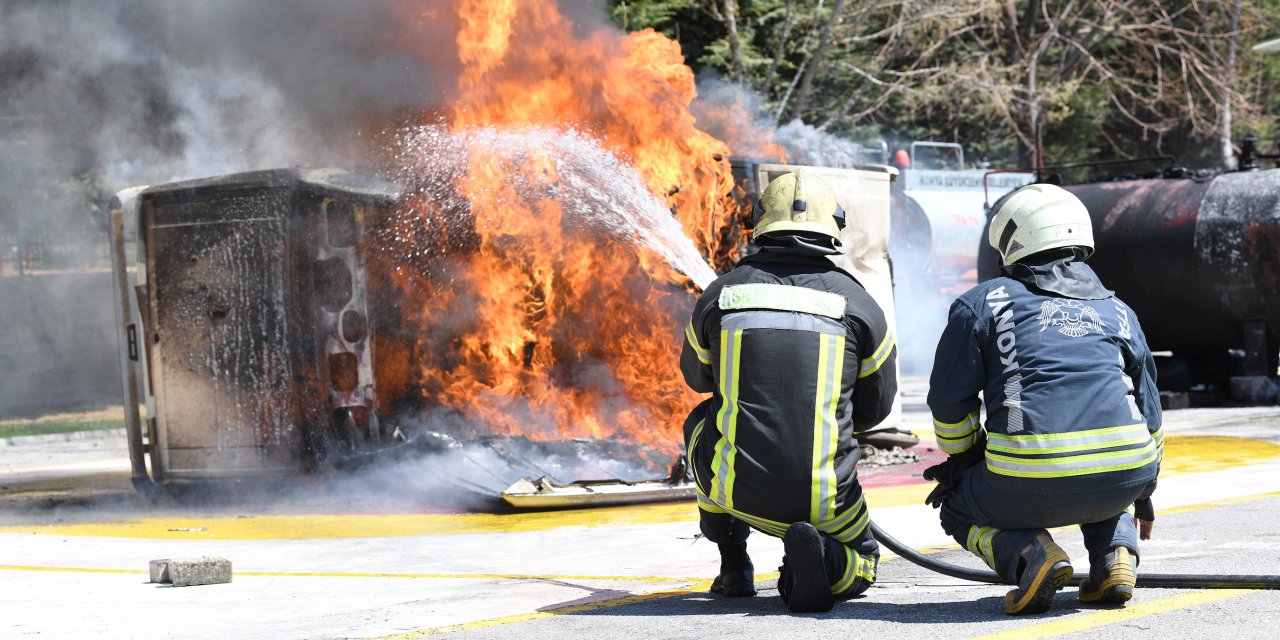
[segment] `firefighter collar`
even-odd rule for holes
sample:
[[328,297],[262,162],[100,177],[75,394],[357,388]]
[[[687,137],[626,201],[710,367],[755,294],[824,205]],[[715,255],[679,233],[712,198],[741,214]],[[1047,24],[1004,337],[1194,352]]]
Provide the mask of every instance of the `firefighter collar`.
[[1052,251],[1036,254],[1004,268],[1006,275],[1035,288],[1069,298],[1088,300],[1098,300],[1112,297],[1114,292],[1105,288],[1096,274],[1081,258],[1075,250],[1065,251]]

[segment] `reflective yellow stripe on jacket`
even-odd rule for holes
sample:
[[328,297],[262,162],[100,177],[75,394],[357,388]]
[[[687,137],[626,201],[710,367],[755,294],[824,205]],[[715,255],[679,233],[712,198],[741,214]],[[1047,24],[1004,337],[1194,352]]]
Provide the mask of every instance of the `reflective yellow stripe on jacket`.
[[1057,434],[1027,434],[1011,435],[988,433],[986,463],[990,471],[1008,476],[1038,478],[1066,477],[1138,468],[1157,460],[1161,449],[1144,423]]
[[721,330],[720,371],[720,393],[722,404],[716,418],[716,424],[722,436],[716,446],[716,452],[711,466],[715,482],[711,488],[710,500],[729,509],[733,508],[734,465],[737,451],[735,443],[737,419],[739,412],[738,402],[739,386],[739,365],[743,330]]
[[892,352],[896,344],[892,331],[888,331],[881,343],[870,357],[861,360],[858,376],[859,379],[867,377],[878,371],[888,358]]
[[691,319],[686,328],[685,334],[688,344],[692,348],[698,359],[702,364],[709,365],[712,363],[711,354],[709,350],[701,345],[698,339],[697,334]]
[[979,427],[979,415],[978,411],[973,411],[958,423],[945,423],[934,417],[933,421],[935,434],[940,449],[949,455],[962,453],[972,447],[976,443]]
[[844,358],[844,335],[819,334],[820,344],[817,378],[817,391],[814,412],[812,461],[813,459],[810,521],[817,523],[834,518],[836,508],[837,478],[834,464],[839,438],[839,428],[836,417],[836,407],[840,395]]
[[845,298],[840,294],[799,286],[768,283],[750,283],[726,286],[722,290],[717,303],[722,310],[749,309],[769,309],[795,312],[838,319],[843,317],[847,302]]

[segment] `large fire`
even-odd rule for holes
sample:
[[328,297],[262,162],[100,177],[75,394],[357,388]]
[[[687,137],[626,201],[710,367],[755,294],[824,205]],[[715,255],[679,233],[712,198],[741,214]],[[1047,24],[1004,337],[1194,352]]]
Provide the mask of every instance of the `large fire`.
[[[399,42],[411,42],[425,59],[437,62],[448,45],[437,37],[443,26],[456,32],[453,44],[462,72],[446,115],[424,115],[424,128],[402,139],[414,189],[392,232],[402,245],[395,274],[405,345],[378,374],[380,393],[409,392],[490,432],[544,438],[609,438],[673,451],[683,418],[701,398],[684,386],[677,366],[684,326],[692,301],[691,278],[653,247],[671,239],[644,239],[675,219],[703,257],[722,267],[731,264],[742,237],[727,144],[699,130],[689,108],[695,97],[695,80],[676,43],[651,30],[625,35],[609,26],[583,32],[549,0],[456,0],[450,10],[426,10],[405,2]],[[638,194],[627,190],[628,174],[635,176]]]

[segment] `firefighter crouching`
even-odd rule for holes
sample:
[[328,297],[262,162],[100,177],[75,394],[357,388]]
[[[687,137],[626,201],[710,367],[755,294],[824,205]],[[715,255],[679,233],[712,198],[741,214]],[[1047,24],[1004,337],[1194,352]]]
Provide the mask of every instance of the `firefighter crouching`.
[[816,176],[794,172],[776,178],[767,186],[753,212],[754,238],[760,252],[741,259],[732,271],[716,280],[700,295],[687,328],[680,369],[692,389],[713,394],[691,412],[683,429],[697,489],[702,534],[720,547],[721,568],[710,589],[728,596],[754,596],[754,570],[745,548],[751,528],[783,539],[785,552],[778,587],[782,598],[794,612],[829,611],[836,600],[863,593],[875,580],[879,547],[868,530],[869,516],[854,467],[860,455],[853,431],[872,427],[888,416],[896,390],[896,346],[881,309],[855,279],[828,259],[840,251],[844,215],[831,188]]
[[[1024,186],[997,203],[987,239],[1001,256],[1003,276],[978,285],[954,301],[937,350],[928,399],[940,448],[950,457],[924,474],[940,483],[926,501],[941,509],[942,528],[1017,588],[1007,593],[1002,609],[1010,615],[1046,611],[1056,591],[1073,576],[1070,560],[1045,529],[1078,523],[1089,555],[1090,575],[1080,586],[1079,599],[1087,603],[1122,604],[1133,596],[1138,555],[1138,524],[1147,540],[1154,517],[1150,503],[1163,451],[1160,408],[1153,359],[1135,313],[1101,283],[1084,261],[1093,251],[1092,227],[1087,210],[1074,195],[1053,185]],[[985,431],[979,421],[980,393],[986,402]],[[1137,523],[1125,510],[1135,504]]]

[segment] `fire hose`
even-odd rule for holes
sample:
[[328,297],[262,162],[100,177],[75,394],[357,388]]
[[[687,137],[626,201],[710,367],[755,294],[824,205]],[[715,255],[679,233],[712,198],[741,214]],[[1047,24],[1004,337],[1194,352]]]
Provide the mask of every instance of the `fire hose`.
[[[1280,575],[1223,575],[1201,574],[1157,574],[1137,573],[1137,587],[1158,588],[1208,589],[1280,589]],[[992,571],[967,568],[934,559],[898,541],[873,522],[868,526],[876,540],[898,555],[922,567],[947,576],[977,582],[996,584],[1009,584]],[[1074,575],[1069,584],[1077,587],[1083,578]]]

